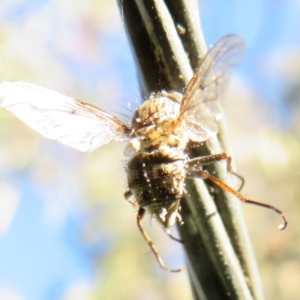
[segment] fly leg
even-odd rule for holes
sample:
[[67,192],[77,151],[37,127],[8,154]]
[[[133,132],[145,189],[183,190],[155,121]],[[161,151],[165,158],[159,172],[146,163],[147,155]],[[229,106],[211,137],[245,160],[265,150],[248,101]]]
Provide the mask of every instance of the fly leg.
[[165,231],[168,236],[173,240],[182,244],[186,243],[182,240],[173,236],[172,234],[171,236],[171,233],[167,231]]
[[169,272],[179,272],[183,270],[183,268],[175,269],[170,269],[166,267],[159,254],[153,243],[148,235],[142,226],[141,221],[143,218],[146,212],[146,211],[144,208],[140,207],[138,211],[137,218],[137,225],[144,239],[148,245],[155,256],[158,262],[161,267],[162,268]]
[[245,182],[244,178],[233,170],[232,161],[232,157],[228,155],[225,153],[221,153],[219,154],[215,154],[207,156],[201,157],[197,157],[190,160],[189,159],[189,164],[191,167],[199,165],[201,166],[205,165],[224,160],[226,160],[227,170],[227,172],[229,172],[237,177],[241,181],[241,185],[238,189],[240,192],[243,187]]
[[274,211],[282,217],[283,221],[283,222],[278,228],[279,230],[283,230],[287,227],[288,221],[283,212],[275,207],[271,205],[264,203],[248,199],[247,199],[238,192],[217,178],[209,174],[209,172],[203,170],[199,170],[194,172],[195,174],[199,176],[203,179],[205,180],[209,180],[221,189],[230,193],[236,197],[242,202],[251,204],[263,207],[270,209]]
[[134,199],[133,194],[131,191],[132,190],[127,190],[124,194],[125,199],[131,204],[135,207],[139,208],[139,206],[135,200],[134,201],[133,197]]

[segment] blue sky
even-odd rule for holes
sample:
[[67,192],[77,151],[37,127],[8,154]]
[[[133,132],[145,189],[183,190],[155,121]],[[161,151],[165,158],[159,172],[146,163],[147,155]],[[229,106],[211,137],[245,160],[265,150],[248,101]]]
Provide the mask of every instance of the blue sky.
[[52,226],[45,220],[43,212],[42,202],[38,200],[38,196],[32,188],[32,182],[26,182],[24,185],[20,202],[13,221],[6,237],[2,239],[0,250],[0,270],[1,268],[0,282],[4,285],[12,286],[18,290],[22,295],[28,295],[28,299],[55,299],[54,295],[58,296],[65,285],[73,281],[81,278],[90,279],[93,273],[91,264],[87,258],[86,252],[82,245],[79,244],[74,235],[76,229],[78,220],[72,216],[71,211],[66,217],[61,227]]

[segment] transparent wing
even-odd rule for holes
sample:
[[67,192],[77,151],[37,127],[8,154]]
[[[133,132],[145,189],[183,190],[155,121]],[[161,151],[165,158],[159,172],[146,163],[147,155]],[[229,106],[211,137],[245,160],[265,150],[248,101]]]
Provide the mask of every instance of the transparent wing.
[[13,113],[25,123],[45,137],[55,140],[81,151],[92,151],[97,148],[114,140],[119,141],[128,140],[130,131],[128,127],[119,120],[94,106],[45,88],[31,84],[23,82],[5,81],[0,84],[0,107],[5,108]]
[[218,99],[228,81],[231,69],[240,62],[244,51],[244,42],[238,35],[226,35],[219,40],[207,53],[199,65],[192,78],[185,89],[181,105],[180,113],[181,117],[185,122],[191,139],[200,142],[205,140],[212,134],[216,133],[217,129],[217,124],[216,120],[221,116]]

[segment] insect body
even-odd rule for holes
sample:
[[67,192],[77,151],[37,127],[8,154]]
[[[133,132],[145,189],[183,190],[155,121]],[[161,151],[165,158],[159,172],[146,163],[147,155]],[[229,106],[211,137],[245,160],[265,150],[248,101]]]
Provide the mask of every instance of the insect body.
[[128,181],[128,190],[125,194],[126,198],[138,208],[137,220],[138,226],[144,238],[156,256],[161,266],[166,269],[151,241],[140,224],[146,210],[161,223],[167,234],[176,222],[181,220],[179,212],[181,198],[185,193],[185,180],[187,176],[197,176],[211,181],[224,190],[233,194],[242,201],[266,207],[274,210],[282,216],[284,223],[280,229],[284,229],[287,224],[287,220],[281,211],[270,205],[247,199],[222,182],[205,171],[201,167],[204,163],[230,159],[225,153],[217,154],[207,157],[190,159],[187,153],[186,148],[189,141],[201,143],[217,132],[217,121],[221,115],[218,106],[218,99],[221,92],[226,83],[230,69],[239,62],[244,50],[244,43],[240,37],[233,35],[227,35],[218,41],[205,55],[183,93],[161,91],[150,95],[149,99],[136,109],[129,125],[94,106],[38,86],[22,82],[5,81],[0,84],[0,106],[12,111],[15,115],[44,136],[70,146],[81,151],[92,151],[99,147],[112,141],[129,141],[124,153],[130,157],[126,168]]
[[[132,133],[133,139],[129,144],[129,147],[139,147],[135,149],[136,153],[129,162],[127,167],[128,181],[128,186],[134,199],[139,207],[145,207],[163,226],[167,230],[171,228],[179,217],[177,213],[180,201],[185,192],[184,183],[186,176],[188,158],[185,152],[186,145],[189,140],[184,129],[184,121],[180,120],[180,100],[181,95],[162,92],[163,93],[154,94],[143,104],[138,108],[134,114],[132,123],[134,128]],[[134,145],[136,139],[138,146]]]

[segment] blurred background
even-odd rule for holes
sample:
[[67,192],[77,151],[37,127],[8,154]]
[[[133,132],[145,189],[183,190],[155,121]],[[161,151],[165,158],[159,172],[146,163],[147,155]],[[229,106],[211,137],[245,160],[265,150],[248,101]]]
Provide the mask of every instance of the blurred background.
[[[91,153],[82,153],[52,141],[44,139],[5,110],[0,111],[0,299],[8,300],[81,299],[191,299],[186,272],[171,275],[160,269],[136,227],[136,211],[122,196],[126,188],[124,143],[112,143]],[[242,205],[261,274],[266,299],[298,299],[300,292],[300,243],[299,239],[300,155],[300,34],[300,2],[279,0],[213,1],[201,0],[200,5],[201,20],[207,44],[211,45],[225,33],[236,33],[243,37],[247,45],[245,58],[234,74],[225,104],[226,116],[229,128],[232,152],[238,172],[247,180],[242,193],[250,198],[274,204],[285,212],[290,222],[285,232],[277,231],[281,219],[270,211],[258,207]],[[96,105],[112,113],[123,112],[128,103],[139,100],[139,90],[135,68],[116,1],[68,0],[1,0],[0,5],[0,80],[21,80],[44,86]],[[145,217],[144,224],[168,266],[175,268],[184,264],[184,258],[179,244],[170,240],[156,223]]]

